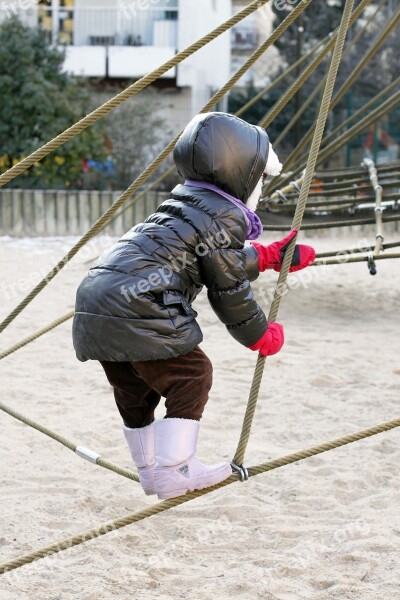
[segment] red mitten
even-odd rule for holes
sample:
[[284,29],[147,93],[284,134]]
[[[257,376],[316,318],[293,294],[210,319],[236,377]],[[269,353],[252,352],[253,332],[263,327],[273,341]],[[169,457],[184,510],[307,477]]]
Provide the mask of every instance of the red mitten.
[[249,347],[252,351],[258,350],[262,356],[268,356],[276,354],[282,348],[284,341],[284,333],[283,326],[278,323],[274,322],[268,322],[268,328],[262,337],[258,342],[253,345]]
[[[252,242],[258,253],[259,269],[261,273],[267,269],[273,269],[278,272],[281,270],[282,263],[284,258],[284,254],[290,242],[296,235],[298,230],[294,229],[283,239],[266,246],[256,242]],[[298,271],[312,264],[315,258],[315,251],[312,247],[305,245],[296,245],[295,248],[289,272]]]

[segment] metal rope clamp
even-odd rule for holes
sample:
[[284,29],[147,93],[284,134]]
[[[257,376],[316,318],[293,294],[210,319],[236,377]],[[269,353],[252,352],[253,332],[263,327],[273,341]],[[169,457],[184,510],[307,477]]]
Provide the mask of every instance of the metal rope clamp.
[[371,275],[376,275],[377,271],[375,262],[373,252],[369,252],[368,255],[368,268]]
[[287,203],[288,201],[288,200],[285,194],[280,190],[276,190],[275,193],[278,195],[279,199],[277,203]]
[[243,465],[238,465],[233,461],[230,462],[233,471],[239,473],[241,482],[248,481],[249,477],[247,468]]
[[292,185],[295,190],[299,193],[301,192],[301,188],[298,184],[297,181],[290,181],[290,185]]

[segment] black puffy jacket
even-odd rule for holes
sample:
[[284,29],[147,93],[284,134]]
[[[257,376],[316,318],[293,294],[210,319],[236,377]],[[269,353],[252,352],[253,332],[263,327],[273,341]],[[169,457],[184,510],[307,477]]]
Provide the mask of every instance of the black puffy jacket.
[[[191,305],[204,284],[208,290],[208,298],[216,314],[236,340],[247,347],[256,343],[266,330],[267,326],[265,315],[254,299],[250,282],[258,277],[258,254],[252,246],[245,247],[246,227],[243,212],[223,196],[208,190],[178,184],[167,200],[144,223],[136,225],[117,243],[102,255],[96,265],[90,269],[78,288],[73,326],[73,340],[78,360],[137,361],[164,359],[190,352],[203,338]],[[196,116],[182,134],[173,154],[179,172],[183,177],[211,183],[245,202],[261,176],[267,160],[269,144],[268,137],[264,130],[223,112]]]

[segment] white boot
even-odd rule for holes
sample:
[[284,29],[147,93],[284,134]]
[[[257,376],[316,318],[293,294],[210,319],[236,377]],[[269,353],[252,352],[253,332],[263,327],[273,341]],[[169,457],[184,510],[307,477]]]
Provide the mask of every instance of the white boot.
[[154,422],[155,444],[155,457],[156,465],[154,471],[154,480],[156,493],[161,500],[183,495],[190,491],[202,489],[216,484],[226,479],[233,473],[229,463],[221,463],[210,466],[203,465],[195,456],[199,426],[199,422],[195,420],[176,418],[167,418]]
[[123,425],[122,428],[132,456],[138,470],[140,482],[146,495],[155,494],[154,481],[155,453],[154,455],[154,422],[149,425],[141,428],[129,428]]

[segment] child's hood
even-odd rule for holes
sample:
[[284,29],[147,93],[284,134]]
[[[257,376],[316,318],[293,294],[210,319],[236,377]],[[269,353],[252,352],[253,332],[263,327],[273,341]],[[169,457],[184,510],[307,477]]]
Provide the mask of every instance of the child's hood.
[[249,197],[263,174],[268,157],[270,144],[268,136],[265,130],[258,126],[252,125],[235,116],[225,113],[216,112],[199,114],[188,124],[178,141],[174,151],[174,158],[179,174],[185,178],[214,184],[224,191],[245,202]]

